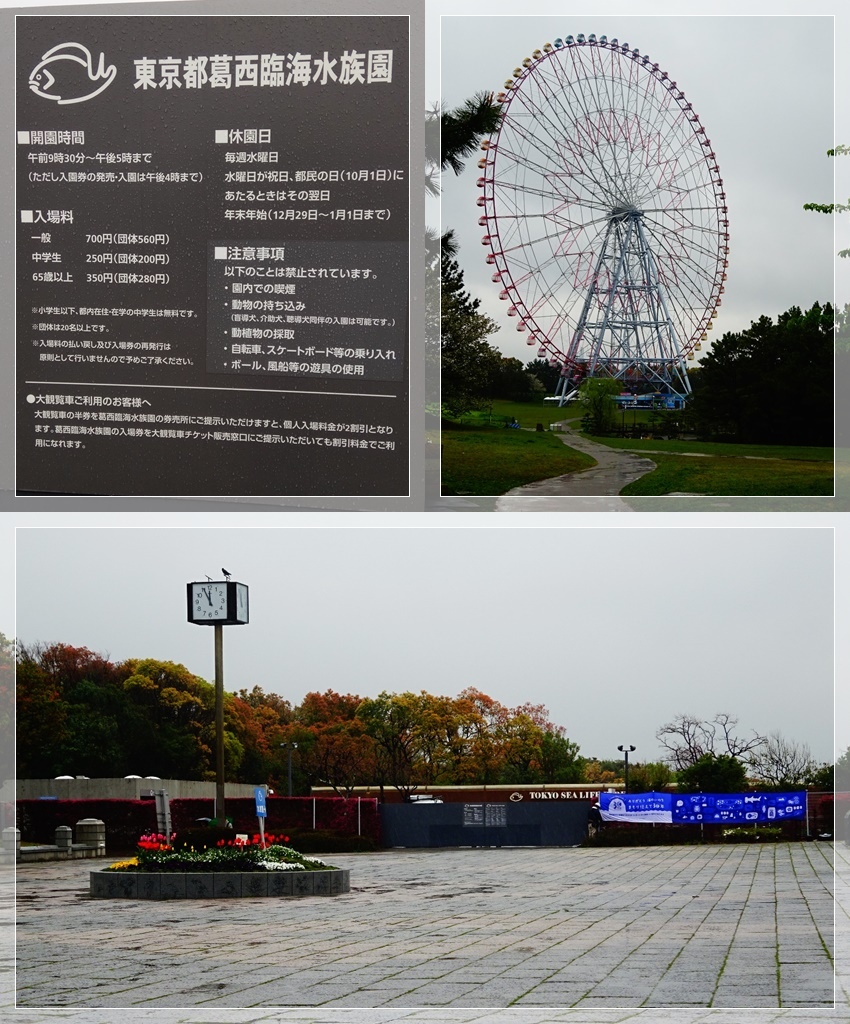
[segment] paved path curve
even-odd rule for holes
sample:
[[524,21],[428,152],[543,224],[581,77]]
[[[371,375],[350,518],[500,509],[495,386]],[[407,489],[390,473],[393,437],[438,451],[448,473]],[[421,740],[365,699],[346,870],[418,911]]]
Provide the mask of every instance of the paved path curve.
[[605,511],[632,512],[631,508],[617,496],[626,485],[656,468],[656,464],[643,456],[606,446],[583,437],[564,423],[565,433],[559,435],[564,444],[589,455],[596,460],[597,466],[587,470],[570,473],[515,488],[500,497],[495,506],[496,512],[541,511],[557,511],[561,506],[557,498],[565,496],[595,496],[604,500]]

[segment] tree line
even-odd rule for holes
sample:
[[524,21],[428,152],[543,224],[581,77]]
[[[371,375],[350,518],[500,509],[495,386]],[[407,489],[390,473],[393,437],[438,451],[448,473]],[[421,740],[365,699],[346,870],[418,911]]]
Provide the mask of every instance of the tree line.
[[[291,752],[295,794],[309,792],[311,786],[328,786],[344,796],[362,784],[395,789],[406,796],[422,786],[623,782],[624,762],[586,757],[541,703],[509,707],[472,686],[455,697],[407,692],[366,697],[329,690],[307,693],[297,705],[258,686],[224,694],[226,780],[269,785],[285,793]],[[17,732],[17,776],[23,778],[50,778],[65,774],[97,777],[150,776],[205,780],[215,779],[215,687],[182,665],[150,658],[114,662],[85,648],[59,643],[18,645],[16,656]],[[630,791],[658,790],[674,780],[681,789],[733,792],[754,784],[781,789],[801,785],[832,789],[850,790],[850,748],[834,766],[815,762],[807,747],[776,734],[737,737],[735,718],[725,713],[709,721],[680,714],[656,732],[665,756],[660,762],[629,765]],[[7,668],[13,663],[8,641],[0,651]]]
[[[292,761],[297,793],[316,785],[330,786],[344,796],[363,783],[391,786],[407,794],[421,785],[563,782],[581,782],[583,759],[563,728],[552,723],[545,706],[527,703],[511,709],[471,686],[454,698],[425,693],[382,693],[372,699],[333,691],[307,693],[298,705],[256,686],[224,695],[224,745],[226,778],[235,782],[270,782],[277,788],[287,779],[287,744],[297,743]],[[102,778],[133,775],[202,779],[215,778],[215,687],[180,664],[149,658],[113,662],[85,648],[60,644],[19,646],[17,657],[17,776],[45,778],[68,774]]]

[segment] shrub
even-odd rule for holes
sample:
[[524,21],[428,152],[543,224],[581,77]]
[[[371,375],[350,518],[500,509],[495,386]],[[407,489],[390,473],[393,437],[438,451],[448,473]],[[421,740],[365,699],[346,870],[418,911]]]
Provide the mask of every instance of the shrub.
[[754,827],[740,827],[724,829],[721,836],[723,842],[734,843],[775,842],[783,839],[783,831],[780,827],[772,826],[758,826]]
[[581,845],[589,847],[609,847],[675,845],[692,845],[704,842],[709,836],[702,836],[698,825],[669,826],[665,825],[654,827],[650,824],[630,823],[622,827],[606,825],[593,836],[588,836]]
[[294,847],[305,853],[326,853],[369,852],[379,849],[379,844],[369,836],[344,835],[326,830],[305,830],[295,829],[289,831],[290,841]]

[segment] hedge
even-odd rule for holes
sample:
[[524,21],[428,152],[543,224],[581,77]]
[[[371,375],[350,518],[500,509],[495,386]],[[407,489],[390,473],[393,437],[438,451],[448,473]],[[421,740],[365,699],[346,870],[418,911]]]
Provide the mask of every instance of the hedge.
[[[706,823],[701,828],[699,824],[689,824],[606,822],[598,832],[584,840],[583,846],[632,846],[687,845],[724,842],[722,832],[735,826],[729,824]],[[805,838],[806,832],[805,820],[791,820],[774,827],[780,830],[783,841],[796,841]]]
[[76,822],[84,818],[93,818],[103,820],[106,826],[107,851],[114,852],[134,849],[140,835],[156,829],[157,821],[154,801],[122,799],[52,800],[32,799],[17,801],[17,826],[21,833],[21,841],[48,844],[53,844],[55,828],[61,825],[74,827]]
[[[98,818],[105,822],[107,850],[111,853],[133,851],[140,835],[157,829],[155,802],[151,800],[107,799],[67,800],[35,800],[17,801],[17,822],[22,841],[53,844],[55,827],[62,825],[74,826],[81,818]],[[315,829],[330,834],[358,838],[358,802],[356,798],[326,797],[283,798],[271,797],[267,799],[266,831],[272,833],[297,831],[304,834],[313,832],[315,803]],[[195,826],[198,818],[212,817],[213,800],[206,798],[186,798],[170,800],[173,830],[181,830]],[[233,819],[234,832],[254,834],[259,828],[253,798],[233,798],[226,801],[226,817]],[[380,816],[375,801],[370,799],[359,802],[360,835],[369,842],[368,848],[381,848]]]

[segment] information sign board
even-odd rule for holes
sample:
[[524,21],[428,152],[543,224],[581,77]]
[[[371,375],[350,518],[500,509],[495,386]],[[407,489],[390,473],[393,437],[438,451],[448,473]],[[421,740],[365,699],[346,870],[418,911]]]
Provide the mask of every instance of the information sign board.
[[507,805],[503,803],[464,803],[463,808],[463,827],[507,827]]
[[17,484],[18,493],[204,495],[384,496],[408,494],[408,46],[409,18],[402,16],[157,17],[19,16],[16,20],[16,215],[18,423]]
[[254,794],[255,798],[256,814],[257,817],[263,818],[267,816],[266,801],[266,790],[262,787],[255,787]]

